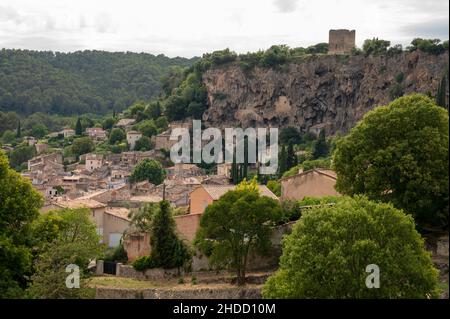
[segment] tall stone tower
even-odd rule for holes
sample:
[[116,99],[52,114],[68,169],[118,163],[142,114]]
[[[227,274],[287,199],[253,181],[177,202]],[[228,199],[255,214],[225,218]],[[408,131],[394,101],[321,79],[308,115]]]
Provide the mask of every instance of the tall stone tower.
[[350,53],[355,46],[355,40],[356,34],[355,30],[338,29],[340,30],[329,30],[329,43],[328,54],[343,54]]

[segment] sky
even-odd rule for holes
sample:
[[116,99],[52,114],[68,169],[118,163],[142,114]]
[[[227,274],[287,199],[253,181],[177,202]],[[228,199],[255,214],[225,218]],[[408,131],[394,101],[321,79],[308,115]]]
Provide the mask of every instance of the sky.
[[414,37],[449,39],[449,0],[443,0],[164,0],[19,0],[0,0],[0,48],[12,48],[61,51],[66,52],[89,49],[113,51],[128,51],[188,57],[200,56],[204,53],[227,48],[242,53],[265,49],[275,44],[286,44],[292,47],[307,46],[321,42],[327,42],[329,29],[355,29],[357,45],[361,47],[365,39],[376,37],[388,40],[393,44],[408,45]]

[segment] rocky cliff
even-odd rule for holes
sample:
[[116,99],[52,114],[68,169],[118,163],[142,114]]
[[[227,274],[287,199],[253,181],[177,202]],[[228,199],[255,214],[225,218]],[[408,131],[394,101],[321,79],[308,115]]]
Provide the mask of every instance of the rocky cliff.
[[421,93],[435,95],[439,84],[448,65],[448,52],[437,56],[419,52],[405,52],[392,56],[341,56],[337,55],[319,56],[308,56],[303,60],[278,69],[266,69],[257,67],[248,72],[244,72],[237,63],[211,69],[204,73],[203,81],[207,89],[209,107],[202,118],[208,126],[222,127],[265,127],[269,125],[273,127],[295,126],[304,131],[325,127],[327,134],[333,134],[337,132],[347,132],[369,110],[378,105],[384,105],[400,94]]

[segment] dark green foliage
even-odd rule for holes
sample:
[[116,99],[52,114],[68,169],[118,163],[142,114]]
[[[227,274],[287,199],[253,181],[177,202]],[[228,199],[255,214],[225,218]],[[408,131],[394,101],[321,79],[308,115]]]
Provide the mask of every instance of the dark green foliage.
[[112,129],[112,128],[115,124],[116,123],[116,119],[114,117],[110,117],[108,118],[107,118],[103,121],[102,126],[102,127],[104,130],[108,130]]
[[447,92],[447,88],[449,80],[448,72],[448,68],[444,75],[443,75],[439,84],[436,96],[436,103],[437,105],[442,107],[448,109]]
[[449,141],[448,112],[444,109],[435,105],[431,99],[423,95],[416,94],[399,98],[388,105],[378,107],[366,114],[361,122],[351,130],[350,134],[338,140],[333,157],[333,164],[338,176],[336,186],[339,192],[351,195],[358,194],[365,194],[370,199],[393,203],[396,208],[403,209],[408,213],[412,213],[419,227],[434,226],[448,226],[449,174],[448,168],[449,160],[448,145]]
[[134,149],[136,151],[148,151],[154,148],[154,144],[149,137],[145,136],[143,136],[138,140],[136,141]]
[[[305,211],[283,242],[283,254],[281,258],[279,270],[267,280],[262,293],[265,298],[318,298],[329,299],[382,298],[414,298],[436,298],[438,294],[438,272],[433,266],[430,255],[424,248],[424,241],[416,230],[413,218],[396,209],[390,204],[373,202],[364,197],[342,198],[333,206],[322,206]],[[365,284],[370,272],[366,272],[366,266],[376,264],[380,270],[379,288],[369,290]]]
[[48,134],[48,130],[46,126],[43,124],[37,124],[32,127],[32,132],[31,130],[32,136],[33,136],[37,138],[42,138],[46,135]]
[[282,128],[279,137],[279,142],[282,144],[288,144],[290,143],[295,144],[300,144],[302,141],[301,135],[298,129],[294,127],[284,127],[286,128]]
[[190,252],[186,245],[177,237],[175,227],[175,222],[173,218],[169,201],[160,201],[160,208],[153,218],[151,236],[151,258],[157,266],[167,269],[174,268],[178,268],[184,266],[191,258]]
[[103,259],[103,260],[108,261],[125,263],[128,261],[128,257],[123,245],[122,241],[118,246],[109,251]]
[[36,152],[36,150],[34,146],[28,146],[24,145],[26,146],[20,146],[11,151],[9,155],[10,163],[11,167],[17,169],[21,166],[20,165],[26,162],[35,156]]
[[442,44],[440,39],[428,39],[416,38],[411,42],[411,46],[407,48],[410,50],[408,51],[414,51],[419,50],[428,53],[432,54],[437,55],[444,53],[448,49],[448,42],[447,45],[447,49],[445,47],[443,42]]
[[112,145],[119,143],[125,140],[126,138],[126,134],[124,130],[120,128],[113,128],[111,131],[109,138],[109,143]]
[[77,118],[77,121],[75,127],[75,133],[77,136],[81,136],[83,134],[83,130],[81,122],[81,119],[79,118]]
[[16,133],[16,138],[20,138],[21,136],[22,131],[21,130],[21,124],[20,120],[19,120]]
[[139,270],[137,271],[142,271],[153,268],[157,267],[157,265],[150,256],[141,256],[134,261],[132,265],[134,269]]
[[134,183],[141,181],[147,180],[152,183],[156,185],[161,184],[164,180],[166,173],[162,166],[160,162],[152,159],[144,159],[136,165],[130,178],[130,181]]
[[92,138],[86,137],[75,138],[74,140],[71,148],[72,152],[75,156],[80,156],[80,155],[92,152],[94,149],[94,145],[91,139]]
[[389,95],[391,99],[392,100],[393,100],[400,97],[404,95],[403,86],[399,83],[393,83],[389,89]]
[[267,254],[270,248],[270,238],[272,227],[281,219],[281,209],[277,200],[260,195],[255,180],[250,183],[244,182],[236,187],[236,190],[230,191],[225,194],[218,200],[208,206],[201,218],[199,231],[195,241],[197,247],[209,258],[210,264],[218,266],[226,266],[236,271],[238,285],[243,285],[245,280],[248,255],[252,251],[261,254]]
[[322,129],[319,134],[319,138],[315,141],[313,151],[313,159],[317,159],[327,157],[329,152],[329,148],[325,135],[325,131],[326,130]]
[[288,170],[293,167],[297,165],[297,158],[295,153],[294,148],[292,143],[289,143],[288,145],[286,157],[286,170]]
[[5,298],[18,298],[22,296],[24,287],[26,289],[27,281],[26,276],[31,274],[31,245],[30,238],[32,237],[31,230],[31,224],[39,215],[39,209],[43,202],[41,196],[33,188],[30,182],[23,179],[20,175],[9,168],[8,161],[0,149],[0,262],[0,299]]
[[156,56],[144,53],[92,51],[79,51],[71,53],[65,53],[46,51],[13,50],[3,49],[0,52],[0,110],[12,110],[21,114],[30,114],[37,112],[63,114],[79,114],[91,112],[99,114],[104,114],[111,110],[121,110],[138,100],[149,100],[161,92],[160,78],[169,74],[169,69],[174,66],[187,67],[193,64],[197,59],[169,58],[163,55]]
[[368,39],[364,41],[363,47],[363,51],[367,56],[372,54],[373,55],[378,55],[386,53],[388,48],[390,45],[390,41],[388,41],[376,38],[372,38],[374,39]]
[[279,176],[282,176],[287,170],[287,154],[285,145],[282,145],[280,155],[279,153],[278,166],[278,172]]

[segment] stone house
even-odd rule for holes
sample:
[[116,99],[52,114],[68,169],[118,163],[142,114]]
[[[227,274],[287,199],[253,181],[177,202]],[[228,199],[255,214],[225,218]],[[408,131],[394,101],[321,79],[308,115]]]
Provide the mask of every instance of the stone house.
[[116,125],[118,127],[124,128],[126,130],[130,129],[131,127],[136,121],[135,119],[124,118],[119,120]]
[[64,138],[67,138],[75,135],[75,130],[67,128],[65,129],[64,129],[59,133],[62,134]]
[[52,203],[55,208],[67,208],[71,209],[86,208],[90,210],[90,219],[97,225],[97,231],[101,238],[101,242],[106,244],[110,247],[114,247],[118,245],[124,233],[128,229],[130,222],[128,216],[129,210],[125,208],[114,208],[108,207],[104,204],[92,199],[82,199],[80,198],[72,200],[63,198],[56,200]]
[[36,150],[37,154],[41,154],[42,153],[46,150],[48,149],[48,144],[43,143],[39,143],[39,142],[34,145]]
[[186,178],[190,177],[201,176],[204,174],[203,170],[194,164],[177,163],[174,166],[167,168],[166,167],[167,177],[171,179],[178,178]]
[[155,149],[158,150],[164,149],[166,150],[170,150],[170,149],[173,145],[177,143],[177,140],[170,140],[171,132],[172,131],[168,130],[155,136]]
[[107,134],[106,131],[101,128],[95,127],[91,127],[93,128],[86,128],[86,134],[91,138],[95,140],[103,140],[107,138]]
[[305,171],[293,176],[284,178],[280,180],[281,184],[281,200],[301,200],[306,197],[340,196],[340,194],[335,190],[336,178],[336,174],[334,171],[327,169],[311,169],[313,170]]
[[222,163],[217,165],[217,175],[220,176],[224,176],[227,178],[231,178],[231,175],[232,163]]
[[103,155],[99,154],[87,154],[85,160],[85,168],[86,170],[91,172],[102,167],[104,162],[104,158]]
[[111,169],[111,180],[122,180],[126,182],[128,181],[128,179],[131,175],[131,171],[118,168],[114,168],[116,169]]
[[142,137],[142,133],[138,131],[128,131],[126,134],[127,143],[130,145],[130,149],[133,150],[134,150],[136,142]]
[[32,172],[37,171],[47,171],[52,169],[64,172],[63,160],[62,159],[62,154],[57,152],[54,153],[45,155],[41,155],[33,158],[28,161],[28,170]]
[[[203,184],[193,190],[190,194],[190,199],[189,208],[190,214],[203,214],[207,206],[211,204],[222,196],[227,192],[235,189],[236,185],[205,185]],[[278,200],[278,197],[274,194],[264,185],[258,185],[259,190],[261,195],[269,197]]]

